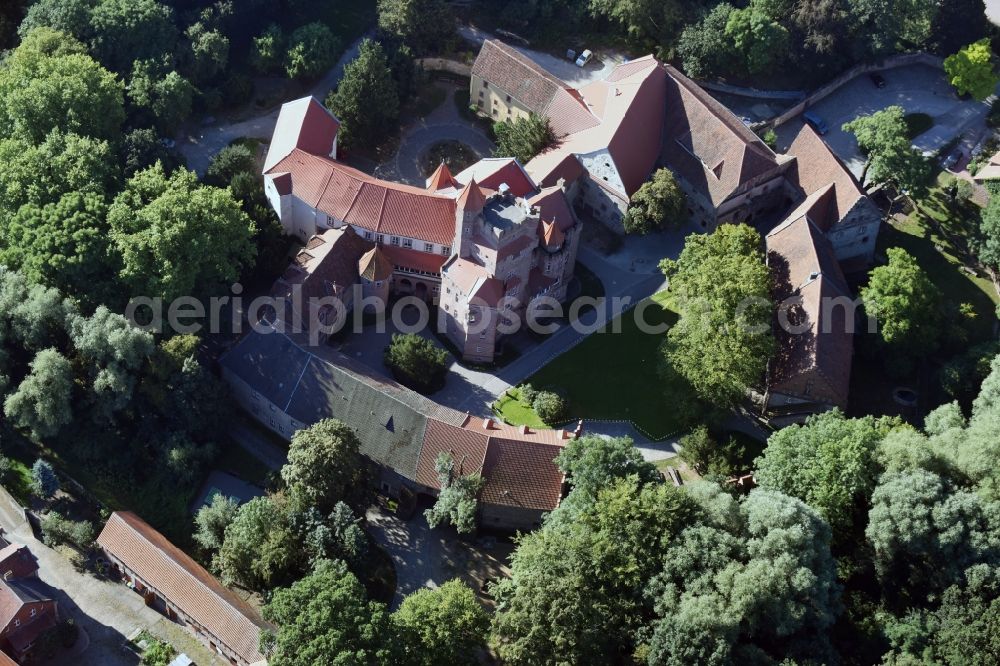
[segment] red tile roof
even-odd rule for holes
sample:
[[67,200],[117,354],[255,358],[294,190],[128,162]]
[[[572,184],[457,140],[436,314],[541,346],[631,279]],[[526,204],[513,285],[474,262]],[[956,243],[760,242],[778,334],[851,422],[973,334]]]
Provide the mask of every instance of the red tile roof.
[[10,573],[10,577],[21,578],[34,575],[38,569],[38,565],[26,545],[14,543],[10,543],[0,551],[0,577],[8,577],[8,572]]
[[259,630],[268,627],[255,610],[222,585],[205,569],[132,512],[116,511],[111,515],[97,540],[99,546],[134,572],[140,579],[166,597],[168,601],[189,616],[217,640],[249,663],[255,663],[263,658],[258,649]]
[[488,433],[455,426],[433,419],[427,419],[423,443],[418,462],[416,476],[416,482],[434,488],[441,488],[433,465],[441,452],[450,452],[455,462],[455,472],[461,475],[476,474],[482,473],[489,437]]
[[418,250],[389,245],[382,245],[381,250],[389,261],[396,267],[405,268],[432,273],[440,273],[443,263],[449,258],[441,254],[427,253]]
[[536,190],[536,185],[518,161],[514,158],[484,158],[459,173],[455,178],[461,186],[474,179],[483,188],[498,192],[501,184],[506,184],[510,189],[511,193],[518,197],[525,197]]
[[[789,146],[786,154],[796,157],[796,166],[790,174],[790,180],[802,189],[807,198],[812,197],[810,217],[826,232],[841,220],[865,195],[851,173],[832,152],[820,136],[807,124],[803,123]],[[822,191],[824,195],[821,200],[813,196]]]
[[455,203],[451,198],[430,193],[423,189],[378,179],[330,159],[314,155],[299,149],[293,149],[289,155],[275,164],[268,174],[290,174],[293,194],[308,205],[322,211],[331,217],[373,232],[407,237],[449,246],[453,238]]
[[599,124],[565,136],[562,140],[530,161],[525,168],[535,181],[547,186],[553,184],[563,173],[577,171],[568,158],[577,155],[587,155],[607,150],[622,181],[625,196],[630,196],[647,179],[659,157],[665,104],[666,72],[663,66],[650,55],[619,66],[608,80],[589,85],[579,91],[589,100],[599,100],[602,112]]
[[391,277],[394,267],[392,261],[388,259],[385,253],[379,246],[375,246],[361,257],[358,264],[358,270],[359,276],[369,281],[384,281]]
[[492,436],[487,449],[484,470],[487,481],[480,498],[485,503],[539,510],[551,510],[558,506],[561,496],[563,475],[553,461],[562,449],[561,445],[506,438],[501,436]]
[[458,188],[459,184],[455,180],[445,162],[442,162],[433,173],[426,181],[426,189],[431,192],[451,188]]
[[264,173],[268,172],[296,148],[315,155],[328,156],[330,153],[339,128],[339,121],[319,101],[312,97],[306,97],[283,104],[273,134],[264,166]]
[[514,48],[496,40],[485,41],[474,63],[472,73],[512,97],[532,112],[549,118],[553,130],[558,137],[598,125],[598,121],[590,111],[579,93]]
[[471,212],[476,211],[481,211],[484,207],[486,203],[486,197],[474,178],[464,186],[456,201],[458,209]]
[[537,195],[527,199],[530,205],[540,207],[540,217],[543,222],[555,222],[559,230],[565,232],[576,224],[576,219],[565,193],[557,186],[543,188]]

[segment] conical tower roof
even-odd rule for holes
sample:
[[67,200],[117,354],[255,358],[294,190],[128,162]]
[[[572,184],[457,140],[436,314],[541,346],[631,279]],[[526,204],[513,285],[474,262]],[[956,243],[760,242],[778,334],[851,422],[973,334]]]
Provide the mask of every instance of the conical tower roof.
[[459,189],[460,185],[454,178],[452,174],[443,160],[426,182],[426,189],[431,192],[451,188]]
[[358,262],[358,269],[360,277],[368,281],[383,281],[389,279],[393,271],[394,267],[392,263],[386,256],[379,246],[376,246],[364,254]]

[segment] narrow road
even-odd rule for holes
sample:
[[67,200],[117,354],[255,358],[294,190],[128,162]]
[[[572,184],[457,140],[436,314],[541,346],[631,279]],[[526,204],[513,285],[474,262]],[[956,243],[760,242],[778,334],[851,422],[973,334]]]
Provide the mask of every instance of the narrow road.
[[[250,119],[232,123],[222,122],[194,129],[194,133],[177,138],[177,148],[187,162],[188,168],[203,176],[213,156],[236,139],[245,137],[269,140],[273,132],[280,109],[280,105]],[[374,33],[370,31],[353,42],[343,54],[334,67],[306,93],[322,101],[342,78],[345,65],[356,58],[363,39],[371,37]]]
[[51,587],[63,617],[72,617],[89,639],[89,645],[81,642],[82,654],[72,656],[72,663],[87,666],[131,666],[139,663],[134,654],[122,650],[121,645],[134,630],[144,628],[171,643],[180,652],[184,652],[202,666],[223,666],[226,662],[218,658],[185,629],[144,604],[142,597],[125,586],[77,570],[66,557],[35,538],[23,515],[15,510],[6,497],[0,497],[0,524],[9,540],[26,545],[38,562],[40,580]]

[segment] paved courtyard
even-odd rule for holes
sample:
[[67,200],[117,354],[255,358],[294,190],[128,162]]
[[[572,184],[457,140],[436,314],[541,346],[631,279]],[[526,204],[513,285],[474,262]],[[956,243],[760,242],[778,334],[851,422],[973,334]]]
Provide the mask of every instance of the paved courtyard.
[[[842,125],[860,115],[870,114],[893,105],[900,105],[906,113],[921,112],[932,116],[935,124],[932,128],[914,139],[914,146],[926,152],[936,152],[955,138],[971,131],[978,132],[985,128],[984,120],[989,110],[989,103],[959,99],[941,70],[926,65],[914,65],[882,71],[887,86],[878,90],[867,75],[861,75],[813,106],[811,110],[825,120],[830,129],[824,139],[857,178],[863,173],[865,161],[852,134],[844,131]],[[800,127],[801,120],[797,118],[778,128],[780,148],[787,145],[787,138]]]

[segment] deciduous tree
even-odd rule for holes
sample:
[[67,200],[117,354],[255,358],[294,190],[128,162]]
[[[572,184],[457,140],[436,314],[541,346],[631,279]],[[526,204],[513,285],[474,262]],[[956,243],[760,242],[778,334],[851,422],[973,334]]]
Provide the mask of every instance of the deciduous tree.
[[642,184],[630,199],[627,211],[623,219],[624,230],[628,233],[645,234],[658,230],[679,228],[686,219],[686,196],[679,186],[672,172],[664,167],[655,172],[650,180]]
[[309,575],[286,588],[276,590],[263,610],[264,617],[279,626],[275,635],[262,634],[261,643],[271,663],[287,666],[306,666],[352,664],[388,665],[394,663],[394,638],[391,631],[391,618],[384,605],[366,599],[364,588],[343,562],[326,560],[318,563]]
[[951,83],[960,95],[968,93],[976,99],[981,101],[993,94],[1000,79],[994,69],[992,52],[989,38],[984,38],[979,41],[968,45],[961,49],[956,53],[944,59],[944,69]]
[[56,350],[51,348],[40,351],[31,363],[31,372],[4,401],[4,414],[15,426],[29,430],[34,438],[39,440],[54,436],[73,420],[71,404],[73,381],[73,375],[71,363]]
[[526,117],[519,117],[513,120],[509,119],[493,124],[493,131],[496,140],[495,157],[514,157],[522,163],[528,162],[552,143],[555,137],[547,117],[532,114]]
[[360,443],[354,430],[336,419],[325,419],[305,429],[296,431],[292,436],[287,463],[281,468],[281,475],[287,487],[292,503],[299,511],[314,505],[322,514],[330,513],[338,502],[345,500],[359,510],[366,509],[368,495],[365,465],[360,453]]
[[749,387],[759,385],[775,345],[769,326],[773,309],[770,297],[770,275],[765,263],[759,234],[746,225],[723,224],[713,234],[689,236],[678,260],[665,260],[660,264],[681,314],[679,321],[669,330],[662,352],[667,362],[694,387],[700,397],[716,405],[728,405],[743,399]]
[[447,369],[449,355],[445,350],[431,341],[417,334],[393,334],[391,344],[386,348],[383,361],[397,380],[409,387],[424,393],[429,393],[440,388],[444,382],[444,375]]
[[475,531],[476,523],[477,497],[485,484],[485,480],[479,473],[463,475],[456,470],[453,456],[447,452],[441,452],[435,462],[435,470],[439,478],[440,490],[435,505],[423,513],[432,529],[443,523],[449,523],[454,525],[459,533],[470,533]]
[[489,625],[489,618],[471,589],[460,580],[454,579],[434,589],[423,588],[406,596],[399,608],[392,616],[392,621],[399,635],[403,652],[403,663],[414,666],[462,666],[475,659],[476,652],[484,648]]
[[231,522],[226,526],[222,545],[212,562],[226,583],[237,583],[255,591],[264,592],[289,583],[294,578],[303,555],[289,524],[287,507],[281,501],[271,497],[257,497],[240,506]]
[[158,296],[168,301],[183,296],[204,295],[221,284],[236,279],[243,268],[253,260],[254,250],[251,241],[255,228],[228,190],[200,185],[195,173],[181,169],[168,177],[159,163],[153,167],[135,174],[110,207],[108,217],[113,242],[122,259],[121,277],[133,295]]
[[211,551],[221,548],[224,540],[225,530],[235,517],[239,504],[235,499],[226,496],[221,493],[216,493],[209,504],[201,506],[195,515],[195,531],[193,535],[194,540],[204,549]]
[[423,54],[433,49],[440,48],[455,32],[455,20],[452,11],[444,0],[378,0],[378,26],[380,31],[407,44],[418,54]]
[[[340,45],[336,36],[322,23],[312,22],[297,28],[290,36],[287,50],[284,57],[286,74],[292,78],[305,80],[319,77],[332,67],[340,50]],[[344,83],[343,78],[340,85]]]
[[91,48],[100,61],[114,71],[121,73],[127,72],[135,60],[158,59],[162,56],[173,53],[178,36],[172,8],[155,0],[101,0],[91,11],[90,25],[91,29]]

